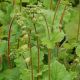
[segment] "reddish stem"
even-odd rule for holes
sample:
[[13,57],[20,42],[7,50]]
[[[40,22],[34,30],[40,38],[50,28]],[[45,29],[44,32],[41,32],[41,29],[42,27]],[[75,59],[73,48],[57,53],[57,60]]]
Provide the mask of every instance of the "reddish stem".
[[[38,54],[38,73],[40,73],[40,49],[39,42],[39,38],[37,36],[37,42]],[[40,76],[38,74],[38,80],[40,80]]]
[[11,68],[10,57],[10,43],[11,31],[12,25],[15,17],[14,16],[11,20],[9,27],[8,36],[8,62],[9,68]]
[[61,16],[59,24],[60,24],[59,29],[61,33],[62,28],[62,24],[65,13],[66,9],[67,6],[65,6]]
[[29,30],[28,37],[29,41],[28,39],[28,45],[30,52],[30,58],[31,70],[31,76],[32,80],[34,80],[33,71],[33,65],[32,60],[32,56],[31,43],[31,36],[30,38],[31,34],[31,30]]
[[2,55],[0,55],[0,66],[2,63]]
[[22,4],[22,0],[20,0],[20,11],[21,13]]
[[54,9],[53,8],[53,0],[50,0],[50,10]]
[[[59,7],[61,0],[58,0],[55,10],[54,16],[53,19],[52,25],[54,25],[55,18]],[[53,30],[53,29],[52,28],[52,30]]]
[[48,36],[49,41],[50,39],[50,33],[48,24],[45,16],[43,15],[42,15],[45,21],[47,30]]
[[17,0],[13,0],[13,7],[15,5],[16,1]]
[[[50,64],[51,56],[51,52],[49,48],[48,51],[48,68],[49,80],[50,80],[50,75],[51,77],[50,70]],[[46,25],[48,34],[48,38],[50,41],[50,33],[48,24],[45,16],[43,15]]]
[[18,39],[17,50],[19,47],[19,43],[20,41],[18,37]]
[[78,26],[77,37],[77,42],[79,40],[79,36],[80,28],[80,11],[79,14],[79,21]]

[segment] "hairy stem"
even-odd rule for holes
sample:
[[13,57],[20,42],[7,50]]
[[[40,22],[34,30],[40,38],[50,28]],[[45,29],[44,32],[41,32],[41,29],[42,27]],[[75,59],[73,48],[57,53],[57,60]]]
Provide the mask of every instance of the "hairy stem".
[[8,38],[8,62],[9,68],[11,68],[10,57],[10,43],[11,31],[12,25],[15,17],[14,16],[11,20],[11,21],[9,25]]
[[33,66],[32,59],[32,55],[31,42],[31,30],[29,30],[28,37],[29,41],[28,39],[28,45],[30,52],[30,58],[31,70],[31,80],[34,80],[33,71]]
[[59,29],[61,33],[62,28],[62,24],[65,13],[66,9],[67,6],[65,5],[64,9],[61,16],[59,24]]

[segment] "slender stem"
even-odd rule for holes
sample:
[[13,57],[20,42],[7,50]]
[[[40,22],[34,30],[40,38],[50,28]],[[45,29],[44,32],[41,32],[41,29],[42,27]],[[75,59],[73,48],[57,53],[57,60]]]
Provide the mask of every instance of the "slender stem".
[[50,33],[48,24],[45,16],[43,15],[41,16],[43,16],[45,21],[48,34],[48,37],[50,41]]
[[[54,25],[55,18],[59,7],[61,0],[58,0],[55,10],[55,13],[54,13],[52,25]],[[53,27],[52,30],[53,32]]]
[[59,27],[60,33],[62,29],[62,24],[65,13],[66,9],[67,6],[65,5],[64,9],[61,16],[59,24],[60,24]]
[[[35,31],[35,33],[37,33],[36,26],[34,22],[33,24]],[[34,16],[35,13],[33,13],[33,18],[35,18],[35,14]]]
[[[50,72],[51,73],[50,69],[50,65],[51,55],[50,49],[48,49],[48,68],[49,80],[50,80],[50,74],[51,76]],[[45,20],[47,29],[48,35],[49,41],[50,39],[50,33],[48,24],[45,16],[43,14],[43,16]]]
[[17,48],[18,49],[20,44],[18,43],[20,43],[20,39],[18,37],[18,41]]
[[13,0],[13,6],[15,6],[16,0]]
[[33,71],[33,66],[32,59],[32,55],[31,42],[31,30],[29,30],[28,36],[29,42],[28,40],[28,45],[30,52],[30,58],[31,70],[31,79],[34,80]]
[[[39,38],[37,36],[37,42],[38,54],[38,73],[40,73],[40,49],[39,42]],[[40,80],[40,76],[38,74],[38,80]]]
[[0,66],[2,63],[2,55],[0,55]]
[[36,34],[37,32],[36,27],[34,22],[34,24],[33,24],[35,31]]
[[22,0],[20,0],[20,13],[22,9]]
[[15,17],[14,16],[11,20],[10,24],[9,25],[8,38],[8,64],[11,69],[10,57],[10,43],[11,31],[12,25]]
[[[48,49],[48,68],[49,80],[50,80],[50,74],[51,76],[50,71],[51,73],[50,69],[50,66],[51,54],[49,47]],[[45,20],[47,29],[48,34],[48,38],[50,41],[50,33],[48,24],[45,16],[43,14],[43,16]]]
[[80,30],[80,11],[79,14],[79,21],[78,26],[77,37],[77,42],[79,40],[79,36]]
[[52,50],[48,49],[48,68],[49,80],[51,80],[51,73],[50,68],[51,56],[51,51]]
[[3,1],[4,0],[1,0],[1,4],[0,8],[3,9],[3,4],[4,6]]
[[53,0],[50,0],[50,10],[54,9],[53,8]]

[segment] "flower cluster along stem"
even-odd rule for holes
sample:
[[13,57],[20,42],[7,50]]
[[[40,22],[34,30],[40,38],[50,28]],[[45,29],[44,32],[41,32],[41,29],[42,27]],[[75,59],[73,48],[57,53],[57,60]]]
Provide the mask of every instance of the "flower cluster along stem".
[[[37,42],[38,54],[38,74],[40,73],[40,48],[39,41],[39,37],[37,35]],[[39,80],[40,80],[40,76],[38,75],[38,79]]]
[[8,38],[8,64],[9,68],[11,68],[10,57],[10,43],[11,31],[12,25],[15,18],[15,15],[11,20],[9,25]]
[[61,33],[62,28],[62,24],[65,13],[67,5],[65,5],[64,9],[61,16],[59,24],[60,24],[59,26],[59,30]]
[[31,42],[31,30],[29,30],[28,37],[28,46],[30,53],[30,59],[31,71],[31,80],[34,80],[33,67],[32,59],[32,55]]

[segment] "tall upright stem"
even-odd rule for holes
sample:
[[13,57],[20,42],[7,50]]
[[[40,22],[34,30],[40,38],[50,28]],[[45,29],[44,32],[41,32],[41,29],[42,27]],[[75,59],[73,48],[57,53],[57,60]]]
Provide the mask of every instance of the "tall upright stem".
[[[54,23],[57,12],[58,11],[61,0],[58,0],[55,10],[55,13],[54,13],[52,25],[54,26]],[[53,27],[52,30],[53,32]]]
[[53,0],[50,0],[50,10],[54,9],[53,8]]
[[15,6],[16,0],[13,0],[13,6]]
[[10,43],[11,31],[12,25],[15,17],[14,16],[11,20],[11,21],[9,25],[8,38],[8,62],[9,68],[11,68],[10,57]]
[[[50,80],[50,78],[51,74],[49,73],[51,73],[50,68],[51,55],[51,52],[49,48],[48,49],[48,71],[49,75],[48,73],[49,80]],[[48,36],[49,41],[50,39],[50,32],[48,24],[46,18],[43,14],[41,14],[43,17],[46,24],[47,31],[48,35],[47,33]]]
[[51,56],[51,51],[48,47],[48,70],[49,80],[51,80],[51,72],[50,68]]
[[50,39],[50,32],[48,24],[45,16],[43,15],[42,15],[45,21],[47,30],[48,36],[49,41]]
[[79,40],[79,36],[80,30],[80,11],[79,13],[79,20],[77,32],[77,42]]
[[0,65],[2,65],[2,55],[0,55]]
[[[34,31],[35,29],[35,35],[37,32],[35,23],[33,23]],[[33,18],[35,18],[35,14],[34,16],[35,13],[33,13]]]
[[[38,54],[38,73],[40,73],[40,49],[39,42],[39,38],[37,36],[37,42]],[[38,80],[40,80],[40,76],[38,74]]]
[[29,30],[28,37],[29,41],[28,39],[28,45],[30,53],[30,58],[31,70],[31,80],[34,80],[33,71],[33,66],[32,59],[32,55],[31,42],[31,30]]
[[22,0],[20,0],[20,11],[21,13],[22,5]]
[[17,43],[18,41],[17,46],[17,50],[19,48],[20,44],[20,39],[18,37]]
[[62,24],[65,13],[67,5],[65,5],[64,9],[61,16],[59,24],[59,29],[61,33],[62,28]]
[[[49,48],[48,49],[48,74],[49,80],[52,80],[50,79],[51,75],[50,66],[51,56],[51,52]],[[48,24],[45,16],[43,15],[46,25],[48,34],[48,38],[50,41],[50,33]]]

